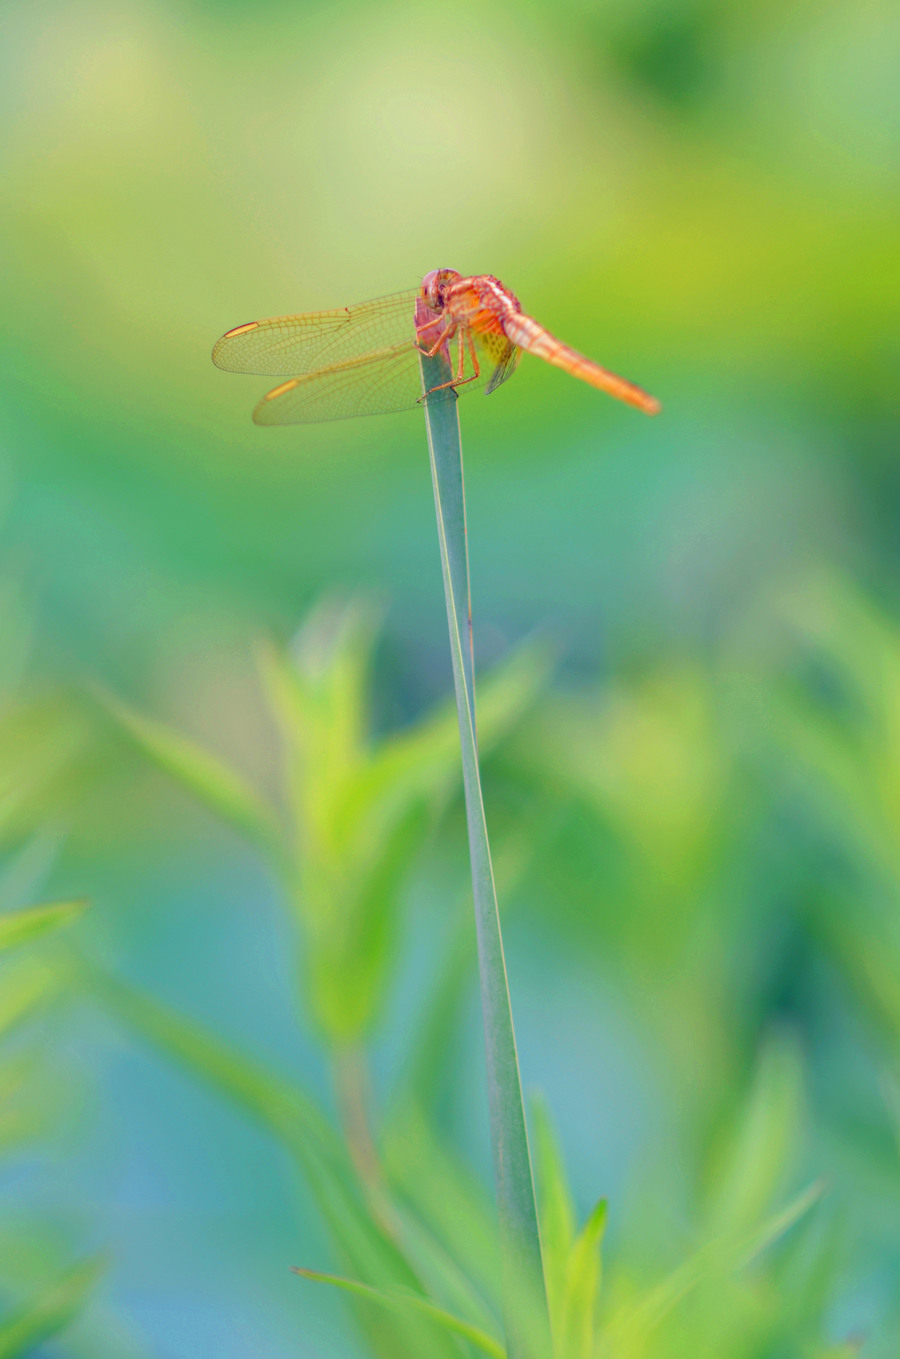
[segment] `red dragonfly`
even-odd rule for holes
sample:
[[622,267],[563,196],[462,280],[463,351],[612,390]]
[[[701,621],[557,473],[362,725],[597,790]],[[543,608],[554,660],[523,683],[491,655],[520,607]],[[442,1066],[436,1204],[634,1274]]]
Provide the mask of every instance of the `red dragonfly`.
[[[654,397],[559,341],[521,309],[518,299],[493,276],[463,276],[452,268],[429,271],[418,288],[342,309],[254,321],[229,331],[215,344],[212,357],[217,366],[227,371],[290,377],[260,400],[252,415],[257,424],[272,425],[313,422],[398,411],[413,407],[436,392],[459,393],[479,388],[492,392],[513,374],[523,349],[650,415],[661,409]],[[424,391],[421,356],[442,358],[446,380]]]

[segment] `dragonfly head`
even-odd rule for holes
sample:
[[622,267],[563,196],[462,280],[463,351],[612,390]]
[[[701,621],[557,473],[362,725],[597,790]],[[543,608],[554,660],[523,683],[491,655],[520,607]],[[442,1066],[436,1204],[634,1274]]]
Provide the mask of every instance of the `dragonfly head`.
[[439,269],[430,271],[423,279],[420,289],[421,296],[428,308],[436,313],[441,313],[445,306],[445,295],[448,288],[462,277],[459,272],[451,269]]

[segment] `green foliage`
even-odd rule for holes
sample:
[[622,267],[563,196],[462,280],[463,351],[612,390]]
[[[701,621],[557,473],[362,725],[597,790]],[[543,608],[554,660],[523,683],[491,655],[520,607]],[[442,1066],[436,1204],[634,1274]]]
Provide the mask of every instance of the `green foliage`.
[[[89,1260],[61,1274],[14,1311],[0,1315],[0,1359],[22,1359],[47,1340],[64,1330],[83,1308],[104,1266],[99,1260]],[[0,974],[0,1042],[8,1038],[14,1029],[39,1015],[59,994],[71,970],[64,962],[26,957],[5,961]],[[0,1150],[7,1152],[41,1131],[42,1120],[23,1104],[23,1088],[33,1074],[36,1059],[25,1049],[0,1059]],[[0,915],[0,952],[12,950],[73,923],[85,911],[86,901],[67,901],[32,907]],[[0,1265],[0,1283],[4,1282]]]
[[[46,1068],[44,1046],[47,1016],[66,994],[73,970],[65,955],[53,948],[54,936],[75,924],[87,908],[86,900],[74,899],[22,907],[19,902],[34,895],[57,849],[59,836],[52,830],[34,830],[54,822],[71,784],[73,759],[86,739],[83,724],[57,696],[33,686],[27,697],[19,690],[31,649],[26,613],[9,580],[0,576],[0,635],[4,657],[0,669],[0,837],[4,853],[0,878],[0,1154],[7,1174],[16,1168],[16,1155],[35,1153],[59,1112]],[[63,1270],[59,1260],[67,1258],[55,1244],[37,1252],[30,1268],[19,1267],[32,1252],[30,1222],[18,1220],[6,1205],[0,1251],[0,1359],[24,1359],[64,1331],[83,1310],[105,1265],[95,1257]]]
[[[259,662],[264,688],[281,735],[281,760],[285,795],[282,809],[271,807],[234,771],[184,737],[131,711],[118,700],[106,700],[108,711],[141,750],[215,814],[244,833],[266,858],[305,937],[305,999],[320,1030],[337,1049],[351,1047],[369,1032],[380,1011],[396,952],[398,920],[405,884],[431,828],[459,783],[456,726],[452,710],[444,706],[405,729],[374,740],[369,733],[367,684],[377,620],[372,607],[360,601],[324,603],[307,621],[288,654],[271,645],[260,649]],[[548,673],[547,648],[530,645],[519,649],[486,683],[481,711],[482,748],[489,751],[532,704]]]
[[[779,1324],[784,1308],[777,1277],[763,1311],[752,1289],[742,1289],[734,1273],[752,1263],[758,1254],[777,1241],[811,1208],[821,1194],[821,1186],[814,1185],[747,1235],[733,1234],[711,1239],[681,1263],[672,1273],[623,1305],[612,1307],[605,1325],[599,1353],[637,1359],[652,1355],[678,1355],[683,1345],[717,1344],[720,1353],[740,1352],[750,1325],[759,1339]],[[693,1309],[682,1306],[687,1301],[696,1303]]]
[[430,1295],[487,1331],[498,1331],[502,1294],[496,1209],[484,1185],[440,1133],[434,1121],[412,1095],[407,1097],[388,1117],[379,1137],[386,1180],[393,1196],[398,1229],[416,1255]]
[[[697,1223],[698,1241],[668,1273],[636,1277],[626,1261],[612,1263],[608,1287],[601,1284],[599,1250],[606,1220],[606,1201],[599,1202],[577,1234],[573,1227],[575,1212],[564,1169],[546,1111],[540,1106],[536,1118],[541,1216],[554,1342],[554,1359],[589,1359],[593,1356],[623,1356],[627,1359],[674,1359],[678,1354],[708,1346],[725,1357],[762,1354],[766,1345],[803,1337],[811,1355],[821,1337],[830,1296],[828,1268],[822,1260],[798,1269],[801,1252],[783,1248],[780,1257],[772,1253],[809,1213],[822,1195],[822,1185],[813,1183],[780,1208],[770,1208],[775,1188],[790,1166],[781,1137],[775,1143],[760,1123],[761,1090],[785,1074],[772,1075],[782,1056],[764,1052],[753,1088],[733,1118],[724,1143],[727,1182],[760,1187],[760,1162],[767,1167],[768,1188],[755,1195],[755,1212],[718,1213]],[[482,1352],[497,1354],[500,1344],[460,1294],[455,1311],[417,1295],[376,1289],[379,1304],[391,1310],[423,1312],[469,1338]],[[416,1158],[417,1176],[438,1197],[448,1198],[466,1179],[452,1163],[426,1153]],[[297,1273],[338,1286],[355,1296],[374,1297],[371,1284],[303,1269]],[[471,1265],[470,1244],[476,1240],[478,1215],[461,1206],[457,1216],[468,1237],[459,1239],[460,1263]],[[421,1132],[414,1144],[418,1153],[425,1146]],[[750,1194],[737,1195],[749,1210]],[[407,1163],[413,1147],[405,1146]]]
[[762,1046],[751,1085],[731,1120],[726,1120],[718,1145],[712,1147],[707,1157],[706,1221],[710,1234],[716,1238],[736,1236],[751,1230],[766,1212],[793,1167],[801,1145],[802,1125],[802,1066],[795,1042],[778,1034]]
[[897,622],[843,580],[824,572],[803,579],[779,601],[778,660],[781,680],[777,705],[766,729],[782,779],[801,793],[816,831],[828,839],[843,871],[818,875],[815,927],[833,967],[845,977],[869,1018],[895,1049],[900,1037],[900,880],[898,775],[900,771],[900,633]]
[[754,1077],[742,1100],[722,1118],[715,1150],[707,1155],[704,1201],[698,1207],[695,1245],[660,1279],[651,1283],[640,1269],[634,1275],[625,1260],[612,1284],[609,1307],[603,1317],[601,1353],[633,1359],[673,1359],[687,1348],[715,1347],[720,1355],[758,1355],[781,1343],[821,1344],[833,1282],[832,1262],[819,1260],[819,1277],[798,1267],[811,1242],[796,1229],[824,1193],[822,1183],[813,1183],[780,1206],[802,1144],[799,1118],[801,1071],[795,1048],[779,1037],[762,1047]]
[[[533,1108],[543,1268],[556,1359],[669,1359],[714,1348],[720,1359],[755,1359],[801,1339],[809,1356],[820,1356],[839,1260],[813,1207],[823,1192],[820,1183],[796,1192],[797,1168],[805,1162],[803,1064],[797,1043],[786,1029],[761,1040],[751,1080],[731,1085],[707,1112],[695,1186],[685,1186],[686,1232],[660,1231],[652,1191],[602,1270],[600,1254],[608,1213],[604,1199],[580,1222],[547,1110],[539,1100]],[[431,1108],[472,953],[463,938],[448,954],[419,1029],[420,1053],[380,1125],[364,1127],[362,1139],[336,1133],[327,1115],[303,1089],[195,1024],[109,977],[95,976],[91,985],[126,1023],[258,1121],[298,1163],[328,1226],[341,1273],[298,1265],[298,1273],[348,1293],[370,1350],[385,1359],[455,1352],[460,1340],[495,1357],[505,1349],[499,1316],[534,1319],[527,1270],[502,1270],[498,1229],[484,1191],[436,1129]],[[362,659],[371,652],[373,625],[365,611],[332,608],[315,616],[292,658],[268,651],[262,663],[288,747],[283,841],[303,883],[307,858],[320,864],[339,842],[352,862],[370,816],[387,836],[412,793],[442,806],[452,791],[453,715],[442,711],[410,731],[366,743],[367,689]],[[557,711],[530,729],[555,779],[562,767],[580,793],[606,818],[614,817],[634,849],[628,893],[650,921],[712,880],[731,829],[717,799],[734,776],[720,748],[709,753],[704,772],[691,771],[692,801],[680,806],[676,787],[653,788],[652,761],[635,733],[668,733],[673,781],[694,740],[713,741],[714,709],[684,672],[633,687],[596,711],[606,768],[553,755],[567,734]],[[507,691],[521,696],[517,704],[488,695],[488,729],[501,729],[533,694],[535,667],[530,659],[506,668]],[[365,872],[379,876],[379,859],[359,852],[353,899],[366,902]],[[464,688],[459,709],[470,777],[477,761]],[[513,844],[504,869],[512,882],[530,860]],[[315,924],[303,899],[294,898],[309,939],[316,942]],[[462,640],[450,614],[457,679],[462,673]],[[686,949],[703,917],[683,921]],[[722,824],[709,826],[713,807]],[[337,882],[334,900],[347,900]],[[319,789],[311,799],[306,777]]]
[[58,902],[0,915],[0,951],[18,946],[42,934],[72,922],[80,916],[88,904],[83,899],[64,902]]
[[257,795],[230,767],[163,725],[146,718],[111,696],[103,695],[102,700],[127,734],[145,755],[163,771],[178,781],[213,812],[268,852],[279,843],[279,827],[273,813]]
[[[198,1025],[109,977],[96,977],[95,989],[125,1022],[265,1126],[301,1168],[328,1225],[342,1264],[362,1276],[373,1293],[357,1293],[371,1304],[358,1307],[358,1315],[373,1352],[386,1358],[409,1355],[411,1359],[425,1346],[432,1355],[453,1354],[445,1335],[440,1305],[427,1303],[419,1277],[419,1251],[404,1249],[402,1234],[398,1234],[395,1207],[382,1182],[367,1182],[361,1177],[346,1145],[306,1093],[246,1055],[236,1051]],[[419,1307],[392,1309],[393,1315],[383,1316],[382,1293],[394,1299],[397,1288],[412,1291],[421,1299]]]
[[[693,0],[476,6],[295,3],[16,5],[3,22],[3,423],[0,507],[5,550],[33,585],[36,618],[0,575],[0,827],[3,850],[39,825],[66,848],[65,875],[99,902],[89,944],[193,1008],[266,1030],[256,959],[236,983],[230,901],[211,940],[196,938],[221,882],[246,870],[172,835],[166,793],[108,750],[47,684],[95,675],[164,716],[196,704],[246,749],[259,715],[245,683],[244,640],[337,583],[389,592],[393,646],[433,663],[436,566],[419,421],[411,415],[262,437],[247,419],[256,379],[217,380],[204,357],[207,338],[243,317],[354,301],[412,283],[444,239],[458,267],[496,269],[541,322],[664,396],[666,423],[642,422],[535,362],[489,400],[466,396],[478,442],[469,472],[485,650],[539,623],[562,635],[567,661],[561,682],[483,770],[499,901],[515,918],[516,964],[532,984],[513,1001],[537,1042],[535,1070],[551,1065],[578,1204],[541,1212],[550,1302],[592,1198],[610,1196],[598,1314],[637,1302],[717,1238],[768,1221],[813,1174],[834,1185],[825,1202],[743,1270],[697,1283],[642,1343],[664,1359],[896,1359],[896,1211],[900,1166],[887,1090],[900,1071],[897,536],[898,92],[896,5]],[[458,759],[451,711],[445,714],[447,790],[387,811],[379,878],[377,816],[356,821],[322,772],[298,757],[295,778],[332,801],[326,826],[169,742],[167,759],[273,865],[303,934],[303,995],[333,1056],[347,1109],[359,1111],[367,1047],[375,1048],[371,1128],[350,1157],[368,1199],[382,1170],[393,1200],[392,1229],[415,1256],[424,1294],[499,1336],[497,1250],[487,1191],[459,1148],[479,1154],[480,1089],[469,1072],[474,949],[466,934],[446,931],[447,966],[419,1011],[430,978],[397,969],[405,879],[416,864],[416,969],[444,946],[425,916],[457,891]],[[167,1356],[192,1346],[188,1326],[225,1310],[238,1290],[236,1259],[267,1267],[281,1222],[240,1217],[257,1175],[258,1139],[242,1157],[225,1143],[177,1177],[149,1176],[140,1208],[112,1228],[145,1263],[139,1315]],[[3,1151],[38,1132],[60,1084],[29,1062],[50,1028],[67,967],[51,934],[2,959],[0,1102]],[[118,1048],[91,1072],[109,1193],[178,1124],[178,1083],[161,1083],[158,1102],[120,1074]],[[3,1305],[33,1294],[57,1272],[63,1222],[32,1233],[33,1280],[5,1277],[24,1174],[4,1181]],[[154,1305],[169,1251],[150,1246],[172,1195],[183,1215],[171,1230],[208,1272],[178,1307]],[[304,1115],[247,1079],[236,1084],[307,1143]],[[502,850],[518,836],[528,861],[513,893],[503,886]],[[66,1203],[104,1202],[74,1157]],[[332,1359],[342,1336],[312,1336],[294,1312],[299,1347]],[[243,1305],[263,1312],[279,1304],[248,1268]],[[314,1287],[281,1279],[289,1308],[315,1308]],[[320,1078],[305,1030],[293,1049],[303,1080]],[[289,1353],[287,1324],[246,1352]],[[40,899],[5,882],[0,913]],[[301,1262],[370,1279],[361,1265],[339,1258]],[[417,852],[453,799],[435,855]],[[28,695],[11,704],[35,635]],[[147,1146],[122,1144],[140,1109]],[[480,739],[487,755],[486,686],[480,685]],[[408,1039],[416,1069],[397,1073]],[[179,922],[167,936],[173,879]],[[390,712],[413,715],[399,691]]]
[[84,1307],[104,1268],[103,1262],[91,1260],[60,1276],[39,1295],[31,1299],[18,1311],[6,1319],[0,1319],[0,1359],[20,1359],[35,1352],[37,1348],[63,1331]]
[[507,1352],[502,1343],[476,1326],[448,1312],[421,1296],[414,1294],[384,1291],[352,1280],[295,1267],[295,1273],[303,1277],[335,1286],[357,1297],[362,1297],[395,1312],[426,1316],[451,1333],[470,1341],[473,1346],[493,1359],[503,1359]]
[[[664,929],[667,954],[654,937],[643,945],[634,921],[612,923],[609,939],[617,960],[640,960],[658,991],[658,1018],[675,1013],[680,1024],[665,1039],[697,1081],[688,1129],[696,1161],[679,1188],[680,1226],[662,1219],[653,1174],[600,1265],[607,1211],[604,1199],[585,1217],[576,1207],[546,1107],[538,1100],[533,1112],[543,1268],[555,1359],[675,1359],[686,1353],[716,1352],[717,1359],[759,1359],[784,1352],[821,1359],[844,1259],[840,1221],[809,1178],[804,1054],[790,1025],[769,1028],[742,1049],[728,1031],[710,1036],[698,1023],[717,995],[694,996],[698,950],[708,949],[703,968],[728,961],[708,924],[726,925],[736,905],[718,894],[731,843],[754,818],[744,799],[748,785],[726,738],[720,702],[703,674],[679,667],[621,685],[589,702],[546,702],[524,737],[504,748],[507,766],[558,798],[562,784],[604,829],[597,850],[617,846],[609,892],[641,915],[641,929]],[[94,976],[92,986],[130,1026],[258,1121],[297,1162],[331,1234],[336,1272],[303,1262],[296,1271],[348,1294],[370,1352],[386,1359],[458,1352],[459,1345],[497,1356],[511,1310],[530,1322],[534,1303],[520,1274],[505,1273],[489,1197],[434,1122],[462,990],[474,960],[470,936],[462,933],[447,952],[417,1028],[410,1070],[379,1120],[362,1104],[362,1135],[337,1134],[326,1111],[302,1088],[182,1017],[109,977]],[[276,854],[299,921],[323,960],[336,957],[316,931],[326,895],[305,895],[310,863],[332,866],[332,898],[358,923],[377,912],[381,859],[363,848],[387,842],[412,800],[425,807],[430,826],[453,793],[454,714],[443,710],[406,731],[367,741],[368,679],[374,622],[366,609],[331,606],[315,615],[290,657],[267,649],[261,664],[284,739],[286,798],[272,820],[284,826]],[[540,667],[527,655],[511,662],[486,690],[485,740],[506,729],[531,700]],[[821,938],[867,991],[873,1011],[889,1022],[894,988],[888,950],[863,963],[849,944],[836,946],[837,923],[830,909],[818,924]],[[844,848],[874,906],[883,877],[852,834]],[[768,734],[775,770],[800,774],[786,720]],[[513,834],[499,857],[509,882],[528,880],[529,851]],[[858,709],[834,706],[833,690],[825,709],[834,742],[846,742]],[[465,689],[459,709],[470,777],[477,761]],[[336,1041],[337,1061],[364,1062],[364,1051]],[[457,679],[464,672],[460,629],[451,627]],[[656,787],[652,752],[659,748],[670,776]],[[338,846],[354,870],[346,886],[337,877]],[[818,816],[829,804],[815,782],[809,804]],[[352,1101],[367,1083],[363,1067],[353,1076]],[[710,1045],[679,1053],[695,1033]],[[789,691],[797,704],[804,690],[795,678]],[[851,1340],[833,1354],[855,1353]]]
[[555,1334],[559,1335],[565,1303],[568,1269],[575,1239],[575,1212],[565,1167],[546,1104],[542,1099],[536,1099],[532,1109],[536,1143],[537,1181],[539,1193],[540,1221],[544,1268],[552,1326]]
[[[307,1002],[320,1029],[335,1049],[336,1083],[344,1104],[346,1145],[306,1095],[192,1023],[107,976],[95,975],[90,983],[122,1019],[261,1121],[298,1161],[331,1229],[340,1260],[362,1280],[354,1289],[361,1321],[375,1350],[397,1356],[428,1341],[432,1354],[448,1344],[447,1325],[485,1337],[486,1309],[453,1252],[463,1244],[447,1222],[430,1217],[437,1200],[458,1206],[460,1187],[454,1167],[442,1162],[431,1203],[405,1206],[383,1179],[359,1097],[365,1079],[352,1047],[371,1028],[390,976],[402,889],[430,829],[458,786],[458,725],[453,709],[444,707],[402,731],[373,740],[368,733],[368,676],[376,628],[374,611],[360,602],[323,604],[306,622],[289,654],[268,645],[260,650],[260,670],[282,740],[284,806],[270,809],[238,776],[192,743],[109,699],[106,708],[142,751],[223,819],[247,834],[279,876],[305,940]],[[548,672],[547,648],[523,647],[487,679],[479,711],[481,750],[490,751],[533,701]],[[397,1166],[398,1120],[386,1142],[387,1164]],[[455,1322],[447,1305],[464,1301],[470,1315]],[[407,1136],[417,1123],[410,1107],[401,1122]],[[464,1235],[472,1224],[456,1212],[455,1223]],[[398,1310],[397,1298],[415,1299]]]
[[[752,1088],[724,1122],[706,1207],[695,1207],[694,1242],[668,1272],[632,1260],[627,1242],[609,1266],[607,1283],[601,1283],[598,1249],[606,1218],[606,1202],[601,1201],[576,1237],[574,1230],[575,1213],[564,1167],[547,1111],[542,1102],[535,1106],[541,1216],[556,1355],[588,1355],[624,1359],[675,1359],[679,1354],[715,1352],[724,1359],[768,1353],[762,1339],[820,1343],[829,1301],[830,1274],[796,1268],[799,1253],[772,1257],[773,1248],[806,1217],[824,1192],[817,1182],[797,1194],[783,1207],[773,1207],[795,1155],[796,1121],[786,1110],[795,1108],[799,1073],[795,1056],[780,1040],[762,1051]],[[647,1251],[644,1241],[636,1242],[638,1258]],[[772,1262],[764,1269],[761,1259],[767,1251]],[[786,1123],[794,1136],[784,1136]]]
[[784,768],[800,785],[825,826],[850,857],[893,889],[900,877],[898,849],[900,821],[896,774],[900,759],[900,632],[895,622],[846,581],[827,573],[818,573],[801,580],[776,601],[782,631],[778,637],[782,680],[770,718],[770,731],[782,753]]
[[599,1249],[606,1223],[607,1205],[605,1200],[600,1200],[588,1218],[571,1249],[566,1263],[559,1303],[558,1319],[554,1322],[555,1354],[561,1359],[590,1359],[594,1349],[595,1311],[600,1282]]

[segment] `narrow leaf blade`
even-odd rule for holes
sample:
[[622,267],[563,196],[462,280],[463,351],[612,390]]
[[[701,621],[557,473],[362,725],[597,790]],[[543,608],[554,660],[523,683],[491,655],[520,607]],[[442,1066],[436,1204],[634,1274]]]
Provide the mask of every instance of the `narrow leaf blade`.
[[412,1312],[429,1318],[441,1328],[464,1338],[493,1359],[505,1359],[505,1351],[501,1342],[479,1327],[445,1310],[425,1297],[410,1293],[381,1289],[353,1280],[297,1267],[292,1271],[304,1278],[331,1285],[391,1310],[399,1312]]
[[[543,1359],[550,1351],[550,1332],[533,1182],[505,962],[482,795],[476,739],[465,514],[459,420],[456,400],[431,400],[425,397],[425,411],[458,714],[473,884],[488,1075],[489,1106],[500,1231],[507,1338],[511,1359]],[[421,359],[424,393],[449,380],[449,365],[440,355]]]
[[279,852],[281,844],[281,832],[275,813],[252,788],[230,767],[195,743],[164,724],[141,715],[119,700],[109,696],[103,696],[104,706],[123,732],[148,759],[177,782],[218,817],[234,827],[267,852]]
[[574,1208],[563,1161],[545,1101],[537,1098],[532,1104],[532,1118],[535,1134],[542,1248],[551,1319],[555,1334],[562,1323],[561,1313],[565,1284],[566,1270],[574,1242]]
[[590,1359],[593,1351],[595,1311],[600,1279],[599,1247],[606,1225],[607,1203],[601,1199],[594,1209],[574,1244],[567,1263],[557,1347],[555,1352],[559,1359]]

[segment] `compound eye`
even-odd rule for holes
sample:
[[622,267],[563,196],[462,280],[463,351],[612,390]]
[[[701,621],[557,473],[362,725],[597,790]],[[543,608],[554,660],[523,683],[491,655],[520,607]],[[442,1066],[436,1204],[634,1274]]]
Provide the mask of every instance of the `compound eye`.
[[422,298],[430,309],[438,313],[442,308],[442,304],[440,292],[440,270],[431,270],[423,279],[420,290]]

